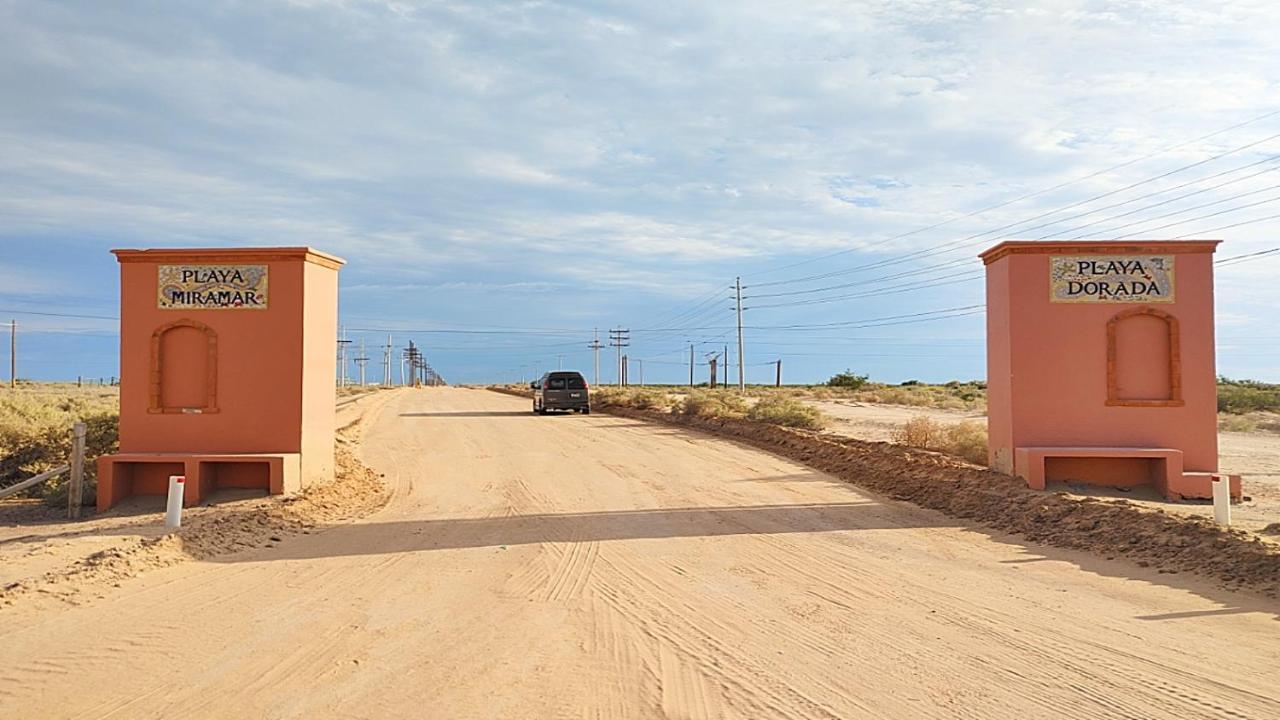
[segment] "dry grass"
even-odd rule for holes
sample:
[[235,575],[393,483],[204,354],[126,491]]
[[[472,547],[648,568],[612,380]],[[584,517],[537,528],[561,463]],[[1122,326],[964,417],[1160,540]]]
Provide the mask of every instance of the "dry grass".
[[1258,422],[1253,418],[1248,416],[1227,414],[1224,413],[1219,415],[1218,427],[1220,431],[1235,432],[1254,432],[1258,430]]
[[673,412],[690,416],[706,417],[739,418],[744,417],[748,410],[747,405],[743,398],[735,392],[702,390],[698,389],[689,394],[673,407]]
[[988,442],[987,429],[983,423],[970,421],[954,424],[944,424],[923,416],[917,416],[907,421],[903,426],[893,433],[893,442],[903,445],[942,452],[961,458],[978,465],[986,465],[988,458]]
[[761,397],[785,396],[800,399],[833,400],[845,399],[860,402],[955,410],[978,411],[985,410],[986,404],[985,384],[978,382],[951,382],[940,385],[916,384],[904,385],[890,385],[869,383],[859,388],[837,387],[824,385],[771,387],[763,386],[748,387],[748,396]]
[[671,397],[665,392],[647,388],[628,388],[602,387],[591,391],[591,400],[593,404],[602,407],[611,406],[628,407],[638,409],[646,409],[667,410],[671,408],[673,402]]
[[[71,428],[77,420],[87,424],[87,454],[85,504],[92,504],[95,498],[96,476],[94,457],[115,451],[118,446],[118,389],[111,387],[77,387],[71,384],[27,383],[12,389],[0,389],[0,485],[8,485],[67,462],[71,451]],[[56,504],[65,502],[65,478],[58,478],[30,491]]]
[[746,415],[747,419],[776,425],[817,430],[825,426],[827,419],[822,412],[791,397],[776,396],[763,398],[749,409]]

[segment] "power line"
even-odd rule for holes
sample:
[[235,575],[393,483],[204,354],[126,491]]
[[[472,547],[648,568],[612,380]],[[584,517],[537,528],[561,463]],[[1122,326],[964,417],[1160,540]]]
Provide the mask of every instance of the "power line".
[[986,207],[931,225],[889,237],[870,245],[835,252],[798,262],[763,271],[758,275],[765,275],[852,252],[863,251],[869,248],[941,227],[956,221],[972,217],[1091,179],[1098,177],[1152,158],[1270,118],[1280,114],[1280,110],[1274,110],[1252,118],[1245,121],[1213,132],[1124,162],[1065,182]]
[[1184,219],[1156,227],[1146,228],[1134,233],[1130,233],[1112,238],[1110,240],[1123,240],[1134,236],[1148,233],[1200,220],[1227,214],[1241,210],[1268,204],[1273,202],[1280,201],[1280,196],[1274,197],[1196,217]]
[[[1204,188],[1199,189],[1124,213],[1114,215],[1104,219],[1081,225],[1056,233],[1049,234],[1035,239],[1050,239],[1107,221],[1117,219],[1165,205],[1263,175],[1280,169],[1275,166],[1258,172]],[[1216,174],[1201,178],[1109,205],[1092,209],[1056,220],[1054,224],[1089,216],[1108,210],[1124,206],[1136,201],[1158,196],[1244,169],[1265,163],[1271,163],[1280,159],[1280,155],[1275,155],[1256,162],[1230,169]]]
[[[1157,181],[1273,140],[1280,138],[1280,132],[1225,151],[1193,163],[1187,164],[1114,190],[1109,191],[1014,222],[928,248],[915,251],[898,256],[841,270],[798,278],[753,284],[747,287],[759,287],[806,282],[833,277],[851,272],[896,264],[918,258],[956,251],[964,247],[1000,239],[1008,236],[986,237],[1031,222]],[[1056,224],[1055,221],[1028,228],[1021,228],[1020,233]]]
[[114,316],[106,316],[42,312],[26,310],[0,309],[0,313],[52,317],[83,319],[118,320],[121,318]]
[[[1278,184],[1226,197],[1205,203],[1134,221],[1107,229],[1102,233],[1112,233],[1129,227],[1186,213],[1265,192],[1280,189],[1280,184]],[[1085,236],[1078,236],[1070,239],[1079,239]]]
[[1280,253],[1280,247],[1270,249],[1241,255],[1233,256],[1221,259],[1215,262],[1215,265],[1219,266],[1235,264],[1243,260],[1265,256],[1277,253]]
[[829,303],[843,300],[895,294],[926,288],[945,286],[969,281],[982,277],[982,272],[967,269],[961,272],[921,281],[914,281],[908,284],[891,286],[879,290],[828,297],[760,305],[753,305],[748,309],[764,309]]
[[[963,306],[869,319],[815,324],[797,324],[766,326],[747,326],[746,329],[769,330],[810,329],[840,327],[875,327],[896,324],[898,320],[912,320],[923,317],[929,320],[944,319],[955,316],[961,316],[985,311],[985,304]],[[958,313],[950,316],[949,313]]]
[[[904,285],[891,286],[873,291],[797,301],[751,306],[757,309],[828,303],[842,300],[898,293],[935,286],[959,283],[980,277],[982,273],[970,274],[966,271],[937,277]],[[1145,223],[1190,212],[1280,188],[1279,184],[1234,195],[1115,227],[1107,232],[1112,232]],[[815,289],[778,293],[771,293],[752,297],[775,297],[811,294],[819,291],[867,284],[893,278],[926,273],[926,269],[919,270]],[[1184,223],[1237,211],[1276,201],[1280,198],[1272,198],[1256,203],[1248,204],[1154,228],[1148,228],[1135,235],[1171,227]],[[1094,225],[1199,194],[1199,191],[1172,199],[1090,223]],[[929,266],[932,269],[942,269],[972,262],[967,258]],[[1231,183],[1222,183],[1209,189],[1215,189]],[[1242,179],[1254,177],[1263,173],[1255,173]],[[1272,168],[1262,172],[1270,172],[1278,168]]]

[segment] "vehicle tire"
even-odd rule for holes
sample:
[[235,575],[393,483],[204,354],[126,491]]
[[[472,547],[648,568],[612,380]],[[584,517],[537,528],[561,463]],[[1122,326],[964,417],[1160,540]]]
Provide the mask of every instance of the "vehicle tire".
[[581,413],[585,415],[589,415],[591,412],[590,408],[585,408],[581,410]]

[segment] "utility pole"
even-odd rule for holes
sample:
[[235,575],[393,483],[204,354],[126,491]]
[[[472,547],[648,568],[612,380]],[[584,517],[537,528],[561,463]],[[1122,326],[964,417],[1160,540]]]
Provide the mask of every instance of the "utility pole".
[[694,371],[695,367],[694,350],[694,344],[690,342],[689,371],[689,386],[692,388],[695,384]]
[[595,330],[595,336],[591,344],[587,346],[589,349],[593,350],[594,360],[594,377],[593,384],[598,387],[599,383],[599,350],[603,347],[599,340],[597,327]]
[[563,369],[562,364],[563,366],[563,354],[557,354],[557,369],[558,371]]
[[643,371],[643,359],[639,358],[637,361],[638,365],[639,377],[639,383],[642,388],[645,384],[644,382]]
[[718,353],[708,353],[707,356],[709,364],[709,385],[710,389],[715,389],[717,386]]
[[414,387],[418,387],[420,383],[420,371],[423,364],[421,361],[421,354],[413,341],[410,341],[406,353],[406,359],[408,366],[407,385]]
[[17,326],[16,319],[12,319],[11,324],[10,363],[10,389],[16,388],[16,330]]
[[369,358],[367,355],[364,339],[362,335],[359,355],[354,360],[359,369],[360,382],[360,386],[363,387],[367,385],[366,378],[366,368]]
[[782,381],[782,359],[778,359],[776,362],[776,378],[775,387],[781,387]]
[[344,325],[341,329],[341,336],[338,342],[339,347],[338,360],[340,366],[339,377],[339,386],[344,388],[347,384],[347,347],[351,341],[346,338],[346,330]]
[[740,392],[745,392],[744,360],[743,341],[743,330],[742,315],[743,311],[742,302],[742,286],[740,277],[735,278],[736,302],[737,328],[738,360],[738,383]]
[[622,375],[622,386],[626,387],[629,383],[628,371],[629,367],[629,358],[625,353],[622,357],[621,365]]
[[385,387],[392,387],[392,381],[391,361],[392,353],[392,336],[389,334],[387,338],[387,342],[384,347],[383,370],[383,380],[382,385]]
[[621,387],[624,383],[625,368],[623,362],[622,348],[629,346],[629,329],[616,328],[609,331],[610,337],[610,346],[616,347],[617,359],[618,381],[618,386]]

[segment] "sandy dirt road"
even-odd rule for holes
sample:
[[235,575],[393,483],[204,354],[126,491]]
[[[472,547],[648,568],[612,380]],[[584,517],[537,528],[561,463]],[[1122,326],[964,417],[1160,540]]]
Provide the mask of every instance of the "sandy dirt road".
[[90,606],[0,614],[0,717],[141,718],[1280,718],[1280,606],[1121,563],[1020,545],[958,526],[940,515],[878,499],[786,460],[696,434],[604,415],[535,417],[524,400],[472,389],[403,391],[384,406],[366,432],[363,454],[395,487],[390,505],[371,518],[212,563],[188,563],[147,573]]

